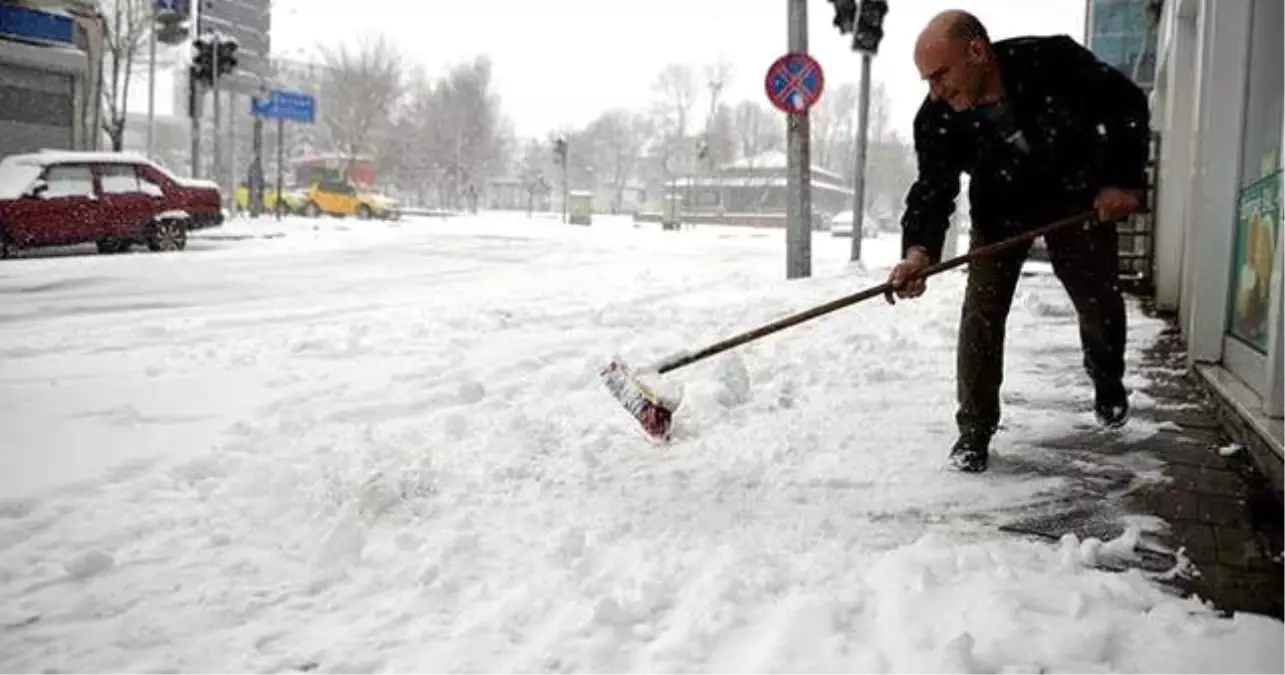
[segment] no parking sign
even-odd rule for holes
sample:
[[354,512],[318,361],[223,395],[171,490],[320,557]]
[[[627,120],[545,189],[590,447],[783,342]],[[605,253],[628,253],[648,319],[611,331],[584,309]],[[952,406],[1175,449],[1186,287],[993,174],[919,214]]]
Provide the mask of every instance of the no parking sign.
[[824,75],[821,66],[815,59],[805,52],[790,52],[780,57],[768,68],[765,80],[765,90],[770,101],[779,110],[789,113],[799,113],[807,111],[818,101],[824,88]]

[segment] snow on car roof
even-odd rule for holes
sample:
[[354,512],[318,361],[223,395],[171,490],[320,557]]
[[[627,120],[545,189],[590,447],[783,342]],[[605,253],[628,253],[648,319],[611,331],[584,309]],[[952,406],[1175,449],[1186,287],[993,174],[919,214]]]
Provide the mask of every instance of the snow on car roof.
[[78,163],[83,162],[106,163],[138,163],[155,164],[149,158],[136,153],[128,152],[78,151],[43,149],[36,152],[11,155],[1,160],[5,163],[14,163],[32,165],[44,165],[62,163]]
[[179,176],[162,164],[147,157],[133,152],[87,151],[79,151],[44,149],[36,152],[10,155],[0,159],[0,167],[17,165],[36,166],[44,166],[52,164],[77,163],[100,163],[145,164],[150,166],[175,182],[188,186],[218,188],[217,183],[207,180],[196,179]]

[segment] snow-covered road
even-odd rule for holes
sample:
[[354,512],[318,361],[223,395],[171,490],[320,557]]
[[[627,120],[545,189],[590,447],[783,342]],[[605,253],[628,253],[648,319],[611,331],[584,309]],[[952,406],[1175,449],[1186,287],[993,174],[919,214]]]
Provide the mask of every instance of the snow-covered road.
[[[883,279],[898,245],[893,238],[870,243],[870,272],[846,266],[846,239],[815,238],[813,279],[785,282],[781,233],[720,228],[668,233],[609,220],[587,229],[508,215],[340,227],[287,220],[276,238],[204,238],[183,254],[31,258],[4,262],[0,274],[0,669],[131,671],[780,671],[1281,671],[1281,623],[1256,616],[1219,620],[1195,602],[1174,599],[1141,573],[1092,570],[1077,546],[1022,541],[991,528],[993,514],[1057,500],[1064,480],[1005,465],[1038,452],[1031,443],[1093,423],[1070,304],[1051,275],[1024,278],[1010,323],[1005,420],[991,474],[950,473],[942,461],[953,437],[954,340],[963,276],[934,278],[924,299],[891,307],[876,299],[672,374],[686,389],[672,446],[652,446],[600,384],[596,372],[617,351],[635,363],[704,343]],[[1134,313],[1133,356],[1161,327]],[[1156,432],[1135,421],[1120,434]],[[1128,555],[1126,539],[1104,553]]]

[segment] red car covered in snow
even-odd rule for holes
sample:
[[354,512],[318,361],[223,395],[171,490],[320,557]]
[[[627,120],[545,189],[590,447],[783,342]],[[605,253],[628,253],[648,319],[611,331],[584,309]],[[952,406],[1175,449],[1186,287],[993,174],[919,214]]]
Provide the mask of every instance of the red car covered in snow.
[[224,220],[219,189],[214,182],[181,178],[146,158],[131,153],[47,151],[7,156],[0,163],[0,257],[6,257],[16,249],[95,242],[101,253],[123,253],[136,244],[145,245],[152,251],[184,250],[189,230],[219,225]]

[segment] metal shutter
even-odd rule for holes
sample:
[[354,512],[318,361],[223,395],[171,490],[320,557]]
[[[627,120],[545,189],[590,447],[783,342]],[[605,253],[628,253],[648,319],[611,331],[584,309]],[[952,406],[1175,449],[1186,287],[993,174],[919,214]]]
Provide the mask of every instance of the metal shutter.
[[68,74],[44,71],[22,65],[0,62],[0,156],[37,150],[41,148],[73,149],[74,108],[73,96],[74,78]]

